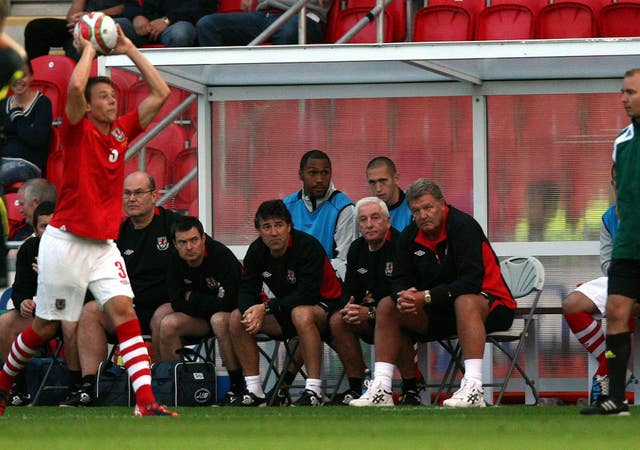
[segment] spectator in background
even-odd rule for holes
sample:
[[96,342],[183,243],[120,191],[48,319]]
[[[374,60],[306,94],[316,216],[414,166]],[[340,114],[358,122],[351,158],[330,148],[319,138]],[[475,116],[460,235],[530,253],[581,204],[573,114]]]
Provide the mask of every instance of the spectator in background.
[[0,100],[4,99],[9,90],[11,84],[22,76],[22,69],[26,55],[24,49],[7,34],[3,32],[5,22],[9,12],[8,4],[6,0],[0,0]]
[[138,47],[150,44],[161,44],[167,47],[190,47],[196,45],[197,36],[195,27],[195,23],[202,17],[208,14],[214,13],[217,8],[217,1],[213,0],[126,0],[125,5],[124,17],[116,20],[130,40]]
[[66,56],[78,60],[80,55],[73,45],[73,30],[80,17],[88,12],[100,11],[115,18],[123,13],[124,9],[123,0],[73,0],[67,14],[66,19],[50,18],[40,18],[32,20],[26,25],[24,34],[25,47],[29,61],[40,56],[47,55],[52,47],[63,47]]
[[20,187],[18,191],[18,203],[19,209],[24,217],[23,221],[11,230],[9,236],[9,240],[24,240],[33,233],[33,213],[37,206],[43,202],[47,201],[55,203],[57,199],[57,194],[55,186],[49,181],[43,178],[33,178],[26,181]]
[[49,98],[31,87],[34,75],[32,65],[28,61],[23,68],[24,76],[14,82],[11,86],[14,94],[0,101],[0,184],[4,186],[29,179],[42,177],[45,169],[48,155],[51,134],[52,108]]
[[385,202],[388,208],[390,214],[392,227],[401,232],[412,220],[411,214],[406,200],[404,191],[399,186],[399,178],[395,164],[389,157],[380,156],[371,160],[368,164],[366,170],[367,180],[372,194]]
[[[215,14],[208,15],[199,20],[196,26],[200,46],[242,46],[248,44],[281,16],[285,11],[297,2],[293,0],[258,0],[258,5],[255,12],[249,12],[254,0],[242,0],[242,8],[247,12],[239,13]],[[322,42],[328,12],[332,4],[332,0],[310,0],[306,7],[306,43],[317,43]],[[298,30],[299,14],[296,13],[279,29],[265,41],[277,45],[298,44]]]

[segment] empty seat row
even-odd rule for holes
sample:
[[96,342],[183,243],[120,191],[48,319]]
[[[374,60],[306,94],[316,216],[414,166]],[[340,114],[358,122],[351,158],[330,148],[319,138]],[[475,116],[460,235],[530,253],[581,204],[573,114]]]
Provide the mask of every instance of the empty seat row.
[[447,4],[428,6],[417,12],[415,17],[413,42],[443,41],[544,39],[611,37],[627,37],[640,36],[640,3],[631,2],[608,4],[600,8],[597,14],[587,3],[565,1],[545,5],[537,13],[524,4],[508,3],[495,4],[481,10],[475,15],[469,10],[457,5]]

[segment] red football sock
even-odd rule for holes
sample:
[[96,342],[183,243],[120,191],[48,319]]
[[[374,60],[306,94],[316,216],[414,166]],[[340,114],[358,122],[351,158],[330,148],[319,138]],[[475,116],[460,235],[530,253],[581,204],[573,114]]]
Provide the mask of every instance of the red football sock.
[[13,380],[29,361],[36,355],[38,350],[45,342],[33,329],[31,325],[21,332],[13,343],[10,352],[0,373],[0,390],[9,391],[13,384]]
[[589,314],[585,312],[578,312],[564,315],[566,321],[572,331],[581,344],[597,359],[599,366],[595,374],[603,376],[608,374],[608,370],[607,361],[605,357],[606,344],[604,335],[601,324]]
[[138,319],[136,318],[122,324],[116,328],[116,333],[118,338],[121,356],[130,377],[136,396],[136,402],[139,404],[144,404],[156,401],[151,386],[151,375],[149,357],[146,347],[142,338]]

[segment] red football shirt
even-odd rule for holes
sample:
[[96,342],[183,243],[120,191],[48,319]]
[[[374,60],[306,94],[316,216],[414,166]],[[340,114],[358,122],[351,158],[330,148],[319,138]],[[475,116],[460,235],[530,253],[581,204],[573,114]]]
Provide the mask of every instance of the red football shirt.
[[111,126],[109,134],[103,135],[86,116],[73,126],[65,115],[61,128],[61,137],[64,170],[57,204],[51,225],[67,231],[79,236],[98,240],[117,239],[123,202],[124,163],[126,150],[130,142],[142,131],[139,120],[137,108],[116,120]]

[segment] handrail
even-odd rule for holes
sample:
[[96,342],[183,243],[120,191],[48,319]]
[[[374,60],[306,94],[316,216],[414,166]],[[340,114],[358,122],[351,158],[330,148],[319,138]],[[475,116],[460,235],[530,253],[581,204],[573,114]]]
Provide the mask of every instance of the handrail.
[[[255,46],[263,43],[270,37],[286,22],[295,14],[299,12],[301,16],[306,18],[306,5],[310,0],[300,0],[289,8],[268,27],[248,44],[248,46]],[[299,44],[306,44],[306,20],[299,20],[298,37]]]
[[197,167],[193,167],[188,174],[176,183],[164,193],[164,195],[155,203],[159,206],[161,206],[172,198],[188,183],[196,177],[198,172]]
[[143,149],[145,145],[158,135],[167,125],[173,122],[175,118],[194,102],[197,98],[197,94],[192,94],[183,101],[171,112],[148,131],[133,145],[126,150],[125,159],[127,161],[134,157],[139,152]]

